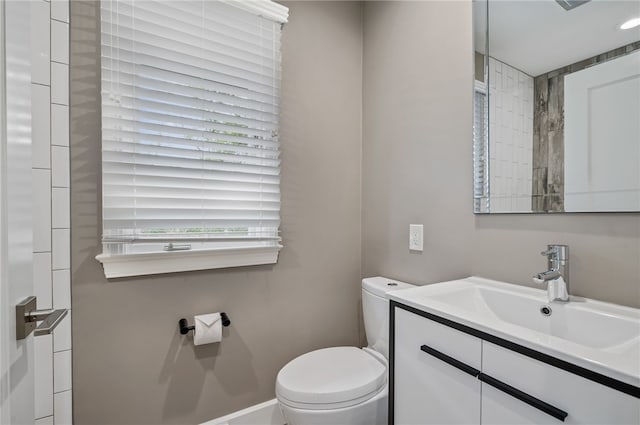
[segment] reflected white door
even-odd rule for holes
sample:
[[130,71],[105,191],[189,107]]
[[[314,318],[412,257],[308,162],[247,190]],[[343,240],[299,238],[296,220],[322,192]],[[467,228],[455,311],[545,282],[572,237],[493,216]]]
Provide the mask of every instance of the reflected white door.
[[564,82],[565,122],[565,211],[640,211],[640,50],[565,76]]
[[33,293],[32,262],[31,175],[31,102],[30,1],[1,1],[0,6],[0,424],[34,424],[34,360],[33,335],[17,342],[15,323],[15,305]]

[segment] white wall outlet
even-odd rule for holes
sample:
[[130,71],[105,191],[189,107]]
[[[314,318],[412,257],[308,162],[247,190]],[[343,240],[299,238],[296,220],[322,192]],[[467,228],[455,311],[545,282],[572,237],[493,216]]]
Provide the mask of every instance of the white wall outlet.
[[409,249],[413,251],[423,251],[423,224],[410,224],[409,233]]

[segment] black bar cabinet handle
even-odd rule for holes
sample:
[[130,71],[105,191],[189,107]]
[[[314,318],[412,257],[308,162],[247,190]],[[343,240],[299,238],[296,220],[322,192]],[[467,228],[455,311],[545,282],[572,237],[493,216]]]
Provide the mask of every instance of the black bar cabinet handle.
[[445,354],[426,345],[421,345],[420,350],[435,357],[455,367],[472,376],[477,377],[480,373],[480,371],[456,359]]
[[481,381],[517,399],[522,401],[539,410],[563,422],[568,415],[568,413],[539,399],[534,397],[515,388],[484,373],[480,373],[477,377]]

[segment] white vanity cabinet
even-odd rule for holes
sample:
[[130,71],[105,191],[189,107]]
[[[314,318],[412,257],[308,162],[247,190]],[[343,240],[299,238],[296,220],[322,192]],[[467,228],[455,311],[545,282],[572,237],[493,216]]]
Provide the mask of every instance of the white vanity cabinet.
[[396,308],[395,319],[395,352],[394,359],[395,423],[399,425],[460,424],[478,423],[480,415],[481,391],[481,383],[475,376],[445,362],[432,354],[438,353],[456,359],[475,370],[479,370],[481,366],[481,340],[407,311]]
[[391,380],[389,425],[463,424],[595,424],[609,425],[628,424],[640,424],[640,398],[639,389],[563,361],[440,317],[392,303],[390,374]]
[[[640,399],[529,357],[483,340],[482,355],[482,373],[507,384],[531,396],[567,413],[565,424],[592,424],[596,425],[640,424]],[[481,424],[554,424],[561,423],[556,418],[484,382],[482,386],[482,407]]]

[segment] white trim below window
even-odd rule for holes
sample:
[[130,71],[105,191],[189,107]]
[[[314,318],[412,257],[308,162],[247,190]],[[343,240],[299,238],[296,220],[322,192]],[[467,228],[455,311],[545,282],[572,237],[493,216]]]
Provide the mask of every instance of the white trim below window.
[[167,273],[257,265],[273,264],[277,263],[279,250],[283,247],[279,245],[274,247],[257,247],[230,249],[218,249],[160,252],[120,255],[101,254],[95,257],[103,266],[106,278],[116,278]]

